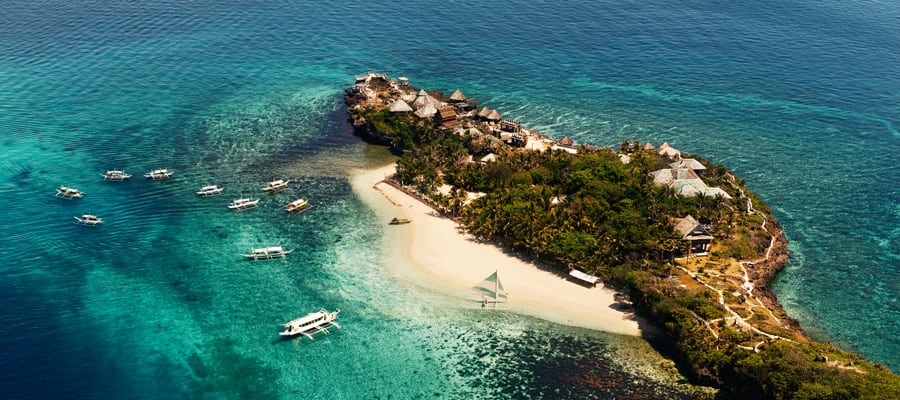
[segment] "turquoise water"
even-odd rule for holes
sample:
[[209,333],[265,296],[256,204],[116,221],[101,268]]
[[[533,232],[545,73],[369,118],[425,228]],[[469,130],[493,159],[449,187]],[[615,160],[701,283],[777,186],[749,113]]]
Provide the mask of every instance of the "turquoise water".
[[[640,2],[517,2],[373,3],[366,6],[304,2],[69,2],[12,0],[0,5],[5,22],[0,30],[0,197],[8,206],[0,210],[8,245],[0,247],[0,297],[6,306],[0,316],[0,385],[9,398],[242,398],[525,398],[641,398],[652,392],[669,399],[689,396],[666,376],[644,341],[555,325],[504,313],[485,314],[392,278],[380,257],[383,224],[349,191],[348,170],[386,162],[385,151],[367,146],[348,133],[340,95],[356,75],[370,70],[411,77],[412,85],[448,91],[458,89],[546,134],[598,145],[614,145],[623,139],[663,142],[729,166],[773,207],[791,242],[791,262],[774,287],[779,299],[810,333],[898,370],[900,305],[900,192],[896,155],[900,149],[900,66],[897,4],[862,2],[765,2],[751,4]],[[341,308],[342,331],[313,341],[277,341],[278,324],[319,307]],[[293,192],[264,197],[259,209],[237,214],[224,209],[230,198],[256,193],[266,179],[294,179]],[[172,182],[103,182],[98,174],[115,167],[137,175],[165,165],[178,171]],[[270,243],[298,249],[286,262],[246,263],[237,254]],[[307,214],[286,218],[279,205],[302,195],[318,206]],[[72,216],[91,211],[108,219],[98,230],[74,226]],[[53,188],[64,183],[88,192],[84,199],[70,202],[52,197]],[[208,182],[226,186],[224,196],[199,200],[192,192]],[[585,374],[607,383],[599,389],[583,385]]]

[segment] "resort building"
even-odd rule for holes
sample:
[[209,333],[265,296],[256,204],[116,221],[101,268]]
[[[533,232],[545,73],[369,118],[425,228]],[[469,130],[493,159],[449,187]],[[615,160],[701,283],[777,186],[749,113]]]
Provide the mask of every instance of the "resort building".
[[[714,197],[721,196],[726,199],[732,198],[729,194],[720,188],[716,187],[709,187],[699,176],[697,172],[706,169],[695,160],[690,160],[694,163],[689,163],[677,162],[670,164],[670,168],[658,170],[651,173],[655,185],[660,186],[668,186],[674,189],[677,194],[688,197],[694,197],[700,194],[710,197]],[[703,169],[694,169],[689,167],[695,163]]]
[[713,237],[710,233],[707,226],[702,225],[692,216],[688,215],[687,217],[677,220],[675,230],[682,234],[682,240],[689,243],[689,255],[699,256],[708,254]]

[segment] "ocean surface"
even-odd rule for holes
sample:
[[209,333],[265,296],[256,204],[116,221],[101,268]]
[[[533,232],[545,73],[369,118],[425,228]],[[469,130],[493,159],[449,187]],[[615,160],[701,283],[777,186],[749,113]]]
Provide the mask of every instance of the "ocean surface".
[[[349,133],[340,96],[356,75],[372,70],[409,78],[414,86],[449,92],[456,89],[552,137],[571,136],[577,143],[615,146],[622,140],[664,142],[730,167],[773,208],[790,241],[790,263],[773,288],[784,306],[810,334],[900,371],[900,131],[900,3],[858,0],[725,2],[721,1],[375,1],[364,4],[300,1],[111,1],[5,0],[0,6],[0,230],[6,238],[0,252],[0,396],[9,399],[78,398],[145,399],[200,398],[647,398],[689,398],[692,388],[679,384],[660,355],[645,340],[566,327],[503,312],[482,312],[463,300],[442,297],[394,277],[382,259],[384,223],[351,192],[347,176],[355,169],[387,163],[386,150],[364,144]],[[343,329],[314,340],[278,341],[279,323],[322,307],[340,309]],[[292,191],[262,198],[259,209],[235,214],[224,206],[240,195],[258,196],[265,180],[292,179]],[[285,261],[245,263],[238,253],[269,244],[296,249]],[[297,197],[307,197],[317,207],[301,216],[286,216],[280,206]],[[87,192],[82,200],[67,201],[52,196],[58,185],[70,185]],[[174,180],[149,182],[140,175],[160,166],[176,169]],[[97,213],[108,221],[98,228],[75,226],[73,215]],[[126,182],[103,182],[99,175],[108,169],[123,169],[137,176]],[[226,186],[222,197],[199,198],[192,192],[211,182]]]

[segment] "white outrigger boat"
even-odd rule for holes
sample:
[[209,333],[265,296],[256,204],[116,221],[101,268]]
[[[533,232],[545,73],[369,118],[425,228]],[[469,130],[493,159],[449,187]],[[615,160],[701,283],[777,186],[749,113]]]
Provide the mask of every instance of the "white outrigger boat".
[[76,216],[77,224],[87,226],[96,226],[102,223],[103,219],[95,215],[91,214],[82,214],[80,217]]
[[286,329],[278,334],[282,336],[289,336],[304,335],[313,341],[313,334],[320,333],[330,334],[328,328],[335,327],[342,330],[342,327],[334,321],[341,310],[337,309],[333,312],[329,312],[323,308],[318,311],[310,313],[304,316],[295,319],[282,325]]
[[128,174],[123,170],[108,170],[105,174],[101,174],[104,180],[111,181],[123,181],[128,179],[132,177],[132,175]]
[[253,208],[255,208],[258,204],[261,199],[245,198],[242,197],[238,199],[234,199],[232,203],[227,208],[238,211],[241,211]]
[[287,212],[302,212],[312,208],[312,205],[305,199],[300,198],[286,205],[285,208]]
[[153,170],[144,175],[147,179],[156,180],[165,180],[170,178],[175,172],[165,168],[159,169]]
[[219,194],[223,191],[223,188],[219,187],[216,185],[209,185],[207,186],[203,186],[200,191],[194,192],[198,195],[203,197],[207,196],[211,196]]
[[262,190],[268,192],[277,191],[283,189],[285,189],[290,182],[290,180],[277,179],[273,181],[267,182],[265,187],[262,188]]
[[56,193],[55,196],[58,197],[71,200],[72,199],[81,198],[85,193],[81,191],[71,187],[61,186],[56,189]]
[[251,253],[244,254],[240,254],[243,256],[254,261],[259,260],[269,260],[279,258],[286,259],[286,255],[292,253],[294,250],[285,250],[280,246],[271,246],[269,247],[252,249]]

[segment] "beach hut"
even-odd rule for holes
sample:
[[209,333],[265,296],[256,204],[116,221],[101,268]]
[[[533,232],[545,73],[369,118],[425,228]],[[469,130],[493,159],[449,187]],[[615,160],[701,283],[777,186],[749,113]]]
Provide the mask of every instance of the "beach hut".
[[417,94],[415,99],[411,105],[417,109],[418,109],[426,105],[432,105],[436,108],[441,106],[443,103],[436,99],[423,90],[420,90]]
[[488,120],[495,121],[499,121],[502,119],[502,115],[498,112],[495,110],[491,110],[491,111],[485,118]]
[[572,139],[567,136],[564,136],[559,142],[560,145],[565,146],[573,146],[574,143]]
[[433,118],[438,111],[432,104],[426,104],[420,108],[416,112],[415,110],[415,115],[421,118]]
[[389,109],[392,113],[400,112],[412,112],[413,110],[406,102],[401,99],[398,99],[392,103]]
[[666,141],[659,146],[658,154],[668,157],[672,159],[676,159],[676,160],[680,158],[680,151],[670,146]]
[[457,115],[454,106],[448,106],[440,107],[439,112],[440,123],[442,127],[453,128],[459,126],[459,122],[457,120]]
[[457,89],[450,95],[449,100],[454,103],[462,103],[466,102],[466,98],[463,94],[459,89]]
[[655,151],[656,149],[654,145],[649,142],[647,142],[640,148],[643,150],[648,150]]
[[493,111],[486,106],[484,106],[477,114],[478,117],[486,119],[488,115]]

